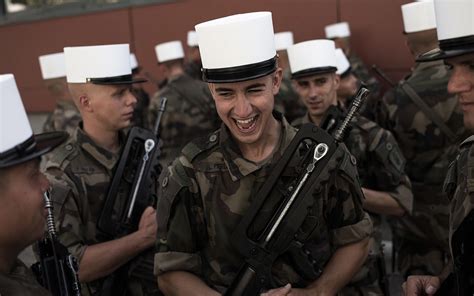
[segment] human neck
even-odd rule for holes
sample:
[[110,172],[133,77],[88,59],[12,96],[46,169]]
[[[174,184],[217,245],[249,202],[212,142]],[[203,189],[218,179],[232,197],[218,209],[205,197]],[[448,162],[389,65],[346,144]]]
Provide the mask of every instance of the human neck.
[[272,154],[279,142],[282,131],[281,130],[281,123],[272,116],[269,124],[265,129],[261,139],[258,142],[249,144],[239,143],[239,147],[242,154],[245,159],[258,163],[266,159]]
[[0,272],[3,273],[10,273],[14,265],[18,255],[21,252],[2,249],[0,251]]
[[83,128],[84,132],[99,146],[111,152],[118,152],[120,148],[119,135],[118,131],[114,130],[109,130],[102,127],[97,123],[89,122],[84,119]]
[[180,76],[184,74],[184,71],[182,67],[180,66],[174,66],[176,67],[171,67],[169,70],[169,74],[168,78],[169,80],[175,77]]

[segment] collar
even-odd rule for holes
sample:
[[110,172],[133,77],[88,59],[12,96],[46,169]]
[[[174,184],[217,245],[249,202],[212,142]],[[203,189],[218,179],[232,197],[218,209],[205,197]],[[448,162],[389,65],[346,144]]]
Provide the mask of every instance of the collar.
[[233,181],[238,181],[244,177],[255,172],[263,167],[269,166],[280,159],[284,151],[291,141],[296,133],[296,129],[290,125],[280,113],[274,111],[273,116],[280,122],[281,132],[279,143],[273,153],[267,160],[260,163],[255,163],[244,158],[237,144],[231,135],[229,130],[224,124],[220,130],[219,141],[225,164]]
[[[77,130],[74,136],[75,140],[78,145],[84,152],[88,154],[109,170],[113,169],[121,153],[113,153],[99,146],[84,132],[82,126],[82,122]],[[119,140],[122,145],[124,142],[124,134],[120,130],[119,135]]]

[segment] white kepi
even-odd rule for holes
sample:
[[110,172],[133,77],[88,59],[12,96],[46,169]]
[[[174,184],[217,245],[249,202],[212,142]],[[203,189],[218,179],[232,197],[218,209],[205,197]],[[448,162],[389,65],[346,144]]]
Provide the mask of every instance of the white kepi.
[[130,66],[132,70],[132,71],[138,68],[138,62],[135,54],[134,53],[130,53]]
[[317,40],[312,40],[298,43],[289,48],[288,51],[289,62],[292,75],[292,79],[296,79],[313,75],[318,74],[334,72],[337,70],[336,53],[335,42],[331,40],[321,39]]
[[253,12],[251,13],[239,14],[208,21],[194,26],[198,35],[200,53],[203,67],[203,80],[208,82],[217,83],[233,82],[244,81],[254,79],[268,75],[272,73],[277,69],[275,44],[272,17],[271,12]]
[[339,22],[341,23],[337,23],[326,26],[325,29],[326,38],[328,39],[343,38],[351,36],[349,25],[347,22]]
[[19,164],[38,157],[48,152],[66,140],[69,134],[63,132],[54,132],[34,136],[13,75],[14,74],[4,74],[0,76],[0,168],[4,168]]
[[437,28],[436,27],[436,21],[433,1],[420,1],[406,4],[401,6],[402,13],[405,33],[414,33]]
[[336,54],[336,58],[337,68],[336,74],[340,75],[342,78],[351,72],[351,67],[350,63],[347,58],[342,49],[338,48],[337,47],[335,54]]
[[67,83],[74,83],[113,84],[128,84],[142,82],[147,80],[139,78],[133,79],[131,73],[129,44],[113,44],[111,45],[83,46],[73,47],[65,47],[64,50],[66,63]]
[[56,53],[39,56],[39,62],[43,80],[52,79],[66,77],[65,57],[63,52],[58,52],[60,53]]
[[447,58],[454,57],[474,52],[474,0],[434,0],[437,29],[437,34],[439,42],[439,50],[431,51],[421,56],[417,61],[428,61]]
[[175,40],[177,41],[172,41],[159,44],[155,46],[155,51],[157,58],[158,62],[161,63],[184,58],[184,53],[181,41]]
[[289,31],[285,31],[287,32],[280,32],[275,34],[275,47],[277,51],[288,50],[286,49],[294,44],[294,42],[293,33]]
[[190,47],[197,47],[198,45],[198,40],[196,31],[195,31],[191,30],[193,31],[188,31],[187,36],[187,45]]

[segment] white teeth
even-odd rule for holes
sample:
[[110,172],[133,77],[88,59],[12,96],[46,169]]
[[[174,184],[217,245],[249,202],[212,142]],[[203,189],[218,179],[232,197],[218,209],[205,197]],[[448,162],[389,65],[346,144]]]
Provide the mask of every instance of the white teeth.
[[255,118],[256,117],[252,117],[252,118],[244,120],[242,120],[234,119],[238,122],[236,123],[243,124],[247,124],[252,122]]

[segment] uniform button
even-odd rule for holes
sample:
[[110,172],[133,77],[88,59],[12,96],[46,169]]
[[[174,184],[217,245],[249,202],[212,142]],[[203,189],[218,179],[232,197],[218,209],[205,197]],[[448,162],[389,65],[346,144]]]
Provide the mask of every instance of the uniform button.
[[169,181],[168,177],[165,177],[162,182],[162,186],[163,188],[167,186],[168,185],[168,181]]
[[67,144],[65,147],[65,148],[67,151],[71,151],[73,148],[71,144]]
[[393,145],[391,143],[387,143],[386,145],[386,149],[389,151],[393,149]]
[[218,135],[212,134],[209,139],[210,142],[215,142],[217,140],[217,136]]
[[355,156],[351,155],[350,159],[352,164],[355,165],[357,165],[357,158],[356,160]]

